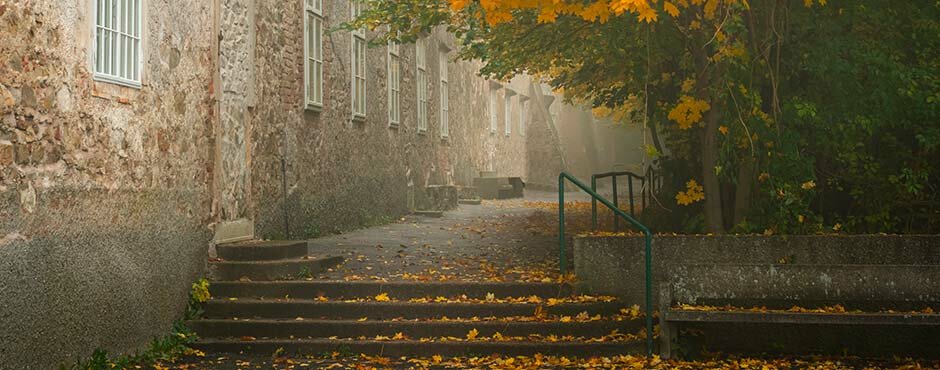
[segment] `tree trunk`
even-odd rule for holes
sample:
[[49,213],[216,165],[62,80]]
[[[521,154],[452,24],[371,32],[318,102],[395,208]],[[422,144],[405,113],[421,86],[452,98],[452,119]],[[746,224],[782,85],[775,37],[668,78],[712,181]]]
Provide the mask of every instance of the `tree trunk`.
[[737,187],[735,195],[735,202],[733,216],[733,226],[740,224],[748,213],[750,206],[754,186],[755,172],[755,158],[751,157],[745,157],[740,164],[737,180]]
[[720,184],[715,169],[718,158],[718,145],[717,141],[718,123],[720,116],[717,108],[717,104],[713,104],[711,108],[707,113],[705,119],[705,126],[703,130],[701,147],[702,151],[702,170],[703,184],[705,196],[704,205],[706,231],[712,233],[724,233],[724,226],[722,214],[722,204]]

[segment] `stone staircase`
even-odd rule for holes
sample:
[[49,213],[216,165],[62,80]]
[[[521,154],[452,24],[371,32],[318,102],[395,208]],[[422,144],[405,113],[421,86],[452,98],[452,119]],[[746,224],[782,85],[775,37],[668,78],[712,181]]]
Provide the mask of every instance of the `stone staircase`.
[[574,289],[568,284],[513,282],[413,282],[315,281],[311,279],[283,279],[316,272],[342,262],[336,258],[306,258],[306,243],[262,242],[218,247],[222,261],[213,263],[212,299],[204,305],[204,317],[187,323],[201,338],[196,347],[205,351],[269,355],[279,350],[295,354],[320,355],[333,353],[396,356],[534,355],[596,356],[644,352],[643,320],[612,298],[575,295]]

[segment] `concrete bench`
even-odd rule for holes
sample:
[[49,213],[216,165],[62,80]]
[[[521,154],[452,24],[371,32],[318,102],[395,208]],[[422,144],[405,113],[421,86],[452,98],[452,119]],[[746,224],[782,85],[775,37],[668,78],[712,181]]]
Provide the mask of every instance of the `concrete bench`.
[[[933,334],[940,332],[940,314],[912,312],[929,307],[940,308],[940,266],[898,265],[737,265],[705,264],[701,265],[677,265],[670,271],[671,279],[660,287],[660,351],[663,358],[673,357],[673,347],[678,337],[679,327],[703,323],[729,325],[849,326],[862,327],[929,327]],[[709,311],[682,309],[678,306],[683,304],[719,306],[728,305],[741,308],[765,307],[769,310],[751,311]],[[836,304],[842,305],[851,311],[844,313],[796,312],[786,311],[791,307],[817,308]]]
[[525,183],[518,177],[480,177],[473,179],[473,187],[475,187],[480,198],[485,199],[503,199],[520,198],[524,196],[524,191]]

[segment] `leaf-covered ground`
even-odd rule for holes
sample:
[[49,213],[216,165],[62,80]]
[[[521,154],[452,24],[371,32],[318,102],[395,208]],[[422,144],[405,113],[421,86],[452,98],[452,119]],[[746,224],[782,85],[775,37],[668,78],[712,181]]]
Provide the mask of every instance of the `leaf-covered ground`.
[[940,369],[940,363],[900,359],[881,360],[850,357],[835,358],[819,357],[751,358],[719,357],[694,361],[665,361],[655,358],[648,362],[645,357],[628,356],[576,358],[547,356],[513,357],[491,356],[447,358],[438,356],[427,358],[388,358],[379,356],[332,354],[318,356],[300,357],[274,356],[263,358],[253,358],[238,356],[193,356],[173,364],[159,365],[158,369],[194,370],[199,369],[277,369],[281,370],[322,369],[542,369],[654,369],[658,370],[729,369],[737,370],[748,369],[766,370],[801,369],[832,370],[873,369]]

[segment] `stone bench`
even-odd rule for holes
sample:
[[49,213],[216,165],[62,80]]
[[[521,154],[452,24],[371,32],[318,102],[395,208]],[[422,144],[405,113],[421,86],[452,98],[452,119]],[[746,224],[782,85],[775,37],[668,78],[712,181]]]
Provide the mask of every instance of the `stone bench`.
[[[940,314],[917,313],[913,312],[929,307],[940,309],[940,266],[920,265],[742,265],[700,264],[696,265],[678,265],[669,271],[670,280],[660,286],[660,353],[665,358],[671,357],[680,327],[702,323],[728,325],[851,326],[866,328],[873,327],[928,327],[931,338],[940,334]],[[764,307],[768,310],[706,311],[680,308],[682,304],[718,306],[729,305],[740,308]],[[850,311],[842,313],[808,312],[790,312],[789,308],[795,306],[810,309],[839,304]]]
[[525,185],[521,178],[517,177],[481,177],[473,179],[473,187],[475,187],[480,198],[485,199],[503,199],[520,198],[524,196],[524,189]]

